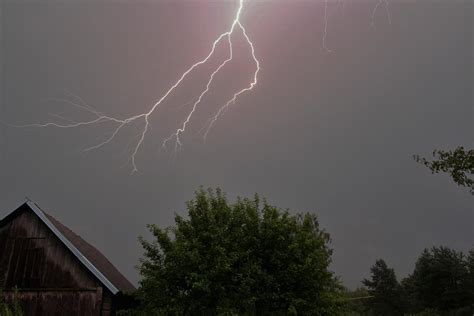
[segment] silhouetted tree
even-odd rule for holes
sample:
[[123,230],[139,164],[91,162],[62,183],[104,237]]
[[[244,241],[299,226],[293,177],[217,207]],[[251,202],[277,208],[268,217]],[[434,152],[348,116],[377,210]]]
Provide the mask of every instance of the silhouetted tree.
[[429,250],[425,249],[417,261],[414,272],[403,282],[405,286],[406,290],[415,301],[411,303],[412,312],[419,312],[425,309],[431,309],[436,310],[442,313],[452,312],[462,309],[468,309],[472,303],[469,293],[469,275],[468,262],[462,253],[445,247],[434,247]]
[[379,259],[371,269],[371,278],[363,280],[363,283],[368,289],[369,294],[373,296],[368,302],[369,307],[374,315],[385,315],[389,316],[394,315],[403,315],[402,302],[402,296],[401,287],[397,280],[394,270],[388,267],[384,260]]
[[197,192],[194,199],[187,203],[188,218],[175,215],[176,226],[162,229],[154,225],[148,225],[154,240],[139,239],[145,251],[139,268],[142,278],[138,294],[148,314],[199,315],[297,315],[338,315],[341,302],[340,285],[328,267],[331,260],[331,251],[328,247],[329,235],[320,228],[316,216],[311,214],[293,215],[261,201],[256,195],[254,199],[238,199],[236,203],[230,204],[223,193],[219,189]]

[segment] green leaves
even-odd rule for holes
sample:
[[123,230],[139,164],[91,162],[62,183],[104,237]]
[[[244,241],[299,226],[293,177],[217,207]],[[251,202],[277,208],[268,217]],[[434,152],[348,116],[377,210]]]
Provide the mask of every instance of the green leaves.
[[[393,269],[389,268],[383,260],[377,260],[375,265],[371,269],[371,279],[362,281],[364,285],[368,287],[368,292],[371,296],[365,303],[369,315],[472,315],[474,308],[474,250],[470,250],[468,258],[462,253],[446,247],[434,247],[430,249],[425,249],[417,260],[412,274],[402,280],[401,286],[397,280]],[[360,314],[366,314],[359,306],[353,305]]]
[[139,296],[148,312],[160,314],[253,315],[296,314],[329,315],[334,314],[340,304],[338,282],[328,268],[331,258],[331,251],[328,246],[330,239],[328,234],[320,228],[316,216],[312,214],[293,215],[261,201],[256,194],[253,199],[238,198],[234,204],[229,203],[224,193],[220,189],[203,191],[202,189],[196,192],[195,198],[187,203],[188,217],[175,216],[175,228],[161,229],[154,225],[148,226],[153,236],[152,242],[139,238],[145,252],[139,268],[143,278],[140,284]]
[[469,296],[469,289],[472,285],[469,284],[470,273],[469,268],[469,262],[462,253],[456,251],[445,247],[434,247],[430,249],[425,249],[421,256],[417,260],[413,274],[408,278],[411,285],[411,294],[416,300],[418,306],[435,309],[439,311],[447,311],[470,305],[472,302]]
[[417,155],[414,156],[415,161],[419,162],[429,168],[434,173],[441,173],[439,172],[449,173],[454,182],[461,186],[464,186],[470,188],[470,193],[474,195],[474,179],[468,177],[474,175],[474,149],[466,150],[461,146],[452,151],[434,150],[433,153],[433,157],[437,157],[438,159],[433,161],[429,161],[426,159]]
[[4,293],[1,288],[0,290],[0,316],[23,316],[23,311],[21,307],[18,288],[16,287],[15,286],[13,296],[13,300],[12,304],[6,304],[5,299]]
[[362,282],[368,289],[368,293],[373,297],[369,302],[369,306],[375,315],[403,315],[402,306],[402,294],[401,287],[397,280],[394,270],[388,267],[384,260],[379,259],[371,269],[371,279],[366,279]]

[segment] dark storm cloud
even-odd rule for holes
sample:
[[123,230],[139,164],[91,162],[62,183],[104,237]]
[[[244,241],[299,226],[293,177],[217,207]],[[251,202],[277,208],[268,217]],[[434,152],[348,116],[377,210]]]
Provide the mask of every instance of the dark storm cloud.
[[[376,258],[383,257],[403,276],[410,271],[416,257],[425,246],[445,245],[464,251],[474,245],[472,197],[443,176],[434,176],[411,159],[413,153],[428,155],[432,149],[473,145],[472,1],[394,1],[391,6],[393,24],[388,26],[383,12],[377,15],[377,27],[370,28],[370,16],[375,2],[347,2],[345,14],[332,10],[329,21],[328,45],[334,52],[326,55],[321,49],[322,3],[314,1],[263,1],[249,4],[242,16],[256,46],[262,69],[258,89],[244,97],[216,124],[205,145],[198,137],[188,137],[175,162],[157,153],[161,138],[156,135],[150,139],[138,158],[140,172],[131,177],[124,148],[139,130],[128,129],[112,145],[84,155],[80,149],[98,143],[111,126],[74,130],[42,129],[1,129],[0,211],[12,210],[27,195],[100,249],[132,280],[138,280],[134,267],[141,252],[136,236],[145,234],[146,223],[172,224],[174,212],[184,212],[184,203],[199,185],[222,187],[232,197],[259,192],[276,205],[298,211],[315,211],[333,238],[334,269],[348,285],[354,286],[365,276]],[[86,120],[88,115],[52,100],[72,91],[104,112],[123,117],[143,112],[162,94],[185,68],[206,54],[216,35],[227,28],[236,6],[229,1],[129,1],[2,1],[0,6],[1,48],[1,119],[20,124],[50,120],[49,112]],[[251,73],[243,51],[237,61],[219,81],[218,90],[206,103],[212,105],[230,93],[230,86],[244,83]],[[188,101],[199,90],[200,74],[172,99],[170,107]],[[169,122],[179,122],[171,111],[170,118],[153,117],[154,132]]]

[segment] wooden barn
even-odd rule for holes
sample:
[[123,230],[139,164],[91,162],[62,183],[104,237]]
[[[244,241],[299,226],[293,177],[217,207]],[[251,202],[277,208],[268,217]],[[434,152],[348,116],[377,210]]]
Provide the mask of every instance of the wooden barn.
[[35,203],[27,202],[0,220],[0,287],[3,291],[7,302],[12,301],[16,287],[21,306],[25,315],[45,315],[49,316],[60,315],[114,315],[117,310],[125,307],[132,302],[130,294],[135,290],[134,286],[94,247],[50,215],[41,210]]

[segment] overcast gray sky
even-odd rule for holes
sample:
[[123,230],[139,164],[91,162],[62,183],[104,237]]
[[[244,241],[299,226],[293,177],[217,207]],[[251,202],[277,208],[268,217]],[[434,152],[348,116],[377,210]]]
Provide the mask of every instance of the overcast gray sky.
[[[447,176],[434,175],[411,159],[413,154],[429,155],[434,148],[450,149],[460,145],[473,147],[473,0],[391,1],[391,26],[382,7],[375,13],[375,27],[371,27],[371,13],[377,1],[345,1],[344,11],[336,2],[329,3],[327,45],[333,52],[322,51],[324,2],[318,1],[281,1],[248,1],[241,16],[262,66],[258,85],[229,109],[214,127],[205,144],[199,132],[208,117],[234,90],[249,83],[253,70],[249,51],[240,35],[235,38],[235,59],[219,77],[183,138],[183,145],[175,159],[159,150],[163,137],[181,122],[191,105],[184,105],[203,89],[210,67],[227,56],[222,46],[208,65],[198,69],[151,120],[152,131],[137,156],[139,172],[131,176],[129,158],[141,126],[128,126],[109,146],[84,154],[83,149],[101,142],[115,125],[106,123],[81,129],[0,128],[0,214],[16,208],[26,195],[102,251],[134,283],[139,279],[134,267],[142,253],[136,236],[146,234],[145,224],[172,225],[174,213],[185,213],[185,203],[199,186],[221,187],[231,198],[259,193],[279,207],[316,213],[333,238],[333,269],[349,287],[356,287],[377,258],[384,258],[401,277],[412,271],[417,255],[426,247],[442,245],[465,251],[474,245],[474,215],[472,197],[467,190],[455,186]],[[1,44],[0,119],[16,125],[60,120],[55,114],[74,120],[91,120],[91,115],[57,99],[73,99],[69,93],[79,96],[100,111],[122,118],[146,112],[186,69],[207,54],[214,39],[228,28],[237,7],[236,1],[160,1],[0,0]]]

